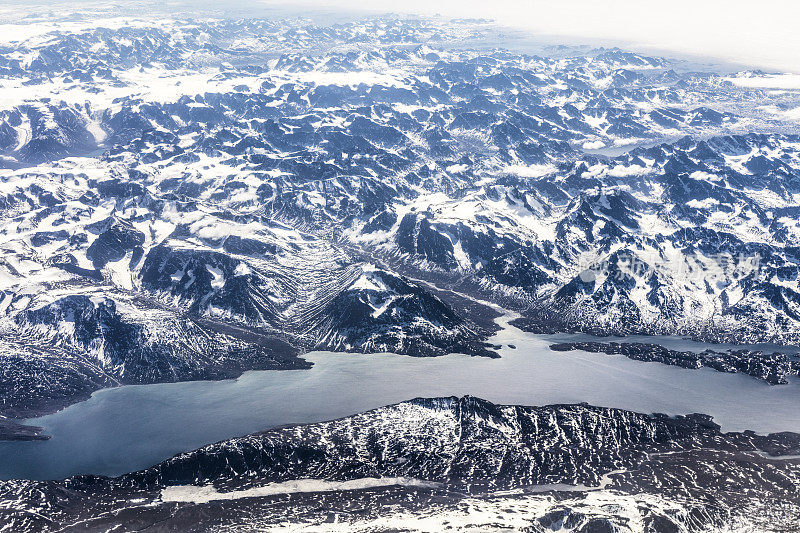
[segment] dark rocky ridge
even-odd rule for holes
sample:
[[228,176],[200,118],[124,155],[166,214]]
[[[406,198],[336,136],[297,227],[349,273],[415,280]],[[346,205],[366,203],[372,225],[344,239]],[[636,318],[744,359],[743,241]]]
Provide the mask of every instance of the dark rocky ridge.
[[39,427],[22,424],[8,418],[0,416],[0,440],[32,441],[49,439],[50,436],[42,435],[43,428]]
[[[40,308],[25,310],[15,316],[15,328],[3,336],[0,372],[0,413],[19,419],[45,415],[87,398],[96,390],[117,385],[234,378],[249,370],[307,369],[312,364],[302,359],[302,353],[312,349],[328,349],[366,352],[389,351],[419,356],[435,356],[450,352],[497,357],[484,342],[497,327],[491,320],[496,313],[472,302],[447,292],[437,291],[457,308],[457,312],[429,288],[424,288],[385,271],[374,274],[389,284],[385,290],[346,289],[337,294],[324,306],[306,315],[302,324],[286,324],[287,331],[278,331],[267,322],[250,324],[194,313],[182,314],[152,298],[126,295],[118,292],[101,296],[69,295]],[[374,318],[371,303],[395,300],[380,317]],[[242,296],[228,296],[231,308],[243,307]],[[473,316],[483,325],[479,326],[462,316]],[[311,326],[313,335],[299,333]],[[214,294],[209,285],[202,294]]]
[[316,348],[338,351],[352,350],[366,352],[383,351],[425,357],[456,353],[494,357],[498,357],[498,353],[488,350],[486,341],[489,331],[466,320],[437,295],[432,294],[433,290],[411,283],[399,276],[378,270],[363,274],[364,287],[351,288],[336,295],[321,312],[319,321],[312,326],[315,331],[328,332],[317,343]]
[[[539,56],[485,48],[494,31],[482,21],[450,21],[381,17],[325,26],[303,21],[165,19],[116,28],[60,29],[41,39],[19,41],[0,50],[0,75],[53,98],[15,103],[12,90],[0,115],[0,281],[0,412],[19,417],[59,408],[115,384],[232,377],[248,370],[307,367],[298,354],[313,347],[430,356],[452,351],[489,356],[493,311],[396,274],[412,274],[441,288],[476,295],[524,314],[517,324],[530,330],[687,335],[736,343],[800,343],[800,206],[800,139],[794,130],[760,112],[766,94],[737,87],[713,73],[691,72],[674,62],[613,49],[572,49]],[[643,503],[642,522],[655,531],[717,528],[738,517],[766,519],[763,529],[796,525],[797,462],[772,460],[752,450],[796,453],[795,436],[723,435],[703,416],[670,419],[578,406],[523,408],[494,406],[474,399],[418,401],[325,425],[275,431],[206,448],[120,480],[81,478],[59,483],[3,483],[0,519],[21,529],[118,526],[163,528],[268,527],[287,516],[319,521],[368,514],[362,506],[393,510],[430,505],[453,511],[470,495],[507,489],[529,490],[532,482],[600,484],[610,475],[614,490],[682,500],[672,514]],[[229,491],[303,476],[339,479],[405,473],[445,484],[444,490],[397,487],[328,495],[321,511],[313,494],[186,506],[157,500],[164,483],[203,480]],[[569,503],[528,520],[531,531],[561,526],[577,531],[624,530],[626,517],[585,510],[584,502],[558,495]],[[728,353],[702,362],[780,382],[789,371],[779,356]],[[651,347],[630,355],[697,367],[697,360]],[[175,78],[174,97],[150,98],[156,78]],[[632,139],[644,144],[616,157],[586,152],[599,144],[619,154]],[[769,94],[780,109],[797,108],[796,94]],[[375,257],[383,263],[369,283],[354,283]],[[728,268],[730,258],[759,259],[756,269]],[[32,436],[11,422],[11,436]]]
[[[406,278],[386,291],[351,287],[365,263],[380,263],[386,275],[409,275],[522,312],[519,327],[540,330],[687,334],[743,342],[800,340],[799,233],[791,224],[800,185],[797,136],[777,123],[744,114],[764,96],[721,82],[717,74],[687,71],[674,62],[619,50],[567,48],[553,56],[451,48],[468,33],[479,42],[492,34],[484,22],[419,20],[379,17],[325,27],[306,21],[245,20],[186,23],[54,32],[48,42],[21,42],[0,51],[1,72],[46,94],[56,82],[88,96],[71,104],[55,96],[0,109],[0,163],[9,173],[0,186],[0,230],[3,234],[3,337],[13,346],[4,375],[20,381],[3,389],[18,394],[31,373],[52,388],[39,405],[28,391],[14,399],[14,409],[40,409],[112,384],[229,377],[251,368],[301,368],[297,353],[314,347],[361,352],[393,351],[422,357],[456,351],[490,356],[491,311]],[[677,249],[695,274],[720,254],[762,258],[760,271],[701,278],[692,287],[651,259]],[[217,70],[197,86],[183,80],[173,99],[150,99],[148,84],[119,74],[146,65],[166,77]],[[653,269],[584,282],[577,267],[621,269],[635,258]],[[68,340],[69,319],[44,312],[53,306],[73,307],[84,327]],[[616,151],[635,137],[645,144],[615,157],[585,152],[599,142]],[[94,311],[79,311],[70,298],[104,302]],[[352,84],[340,81],[373,72],[398,73]],[[110,103],[103,91],[130,89]],[[260,43],[247,51],[233,45],[238,41]],[[740,133],[742,124],[770,132]],[[578,265],[588,255],[595,264]]]
[[[666,531],[661,527],[722,527],[740,520],[758,520],[776,530],[800,516],[799,461],[774,456],[800,453],[800,435],[786,433],[763,436],[747,432],[722,434],[709,417],[701,415],[674,417],[641,414],[585,405],[559,405],[543,407],[500,406],[473,397],[414,400],[330,422],[277,429],[208,446],[179,456],[146,470],[112,479],[86,476],[51,482],[0,481],[0,498],[6,510],[2,520],[17,530],[54,530],[79,520],[87,530],[105,529],[123,522],[149,526],[207,529],[233,524],[265,527],[304,516],[314,523],[336,517],[358,524],[359,520],[385,513],[419,510],[424,506],[449,508],[466,499],[497,500],[500,506],[511,506],[515,498],[534,497],[541,486],[563,502],[561,510],[533,511],[526,518],[545,527],[571,515],[574,528],[595,520],[579,501],[595,489],[621,499],[633,495],[680,502],[680,512],[639,508],[651,525],[646,531]],[[381,487],[360,491],[258,496],[198,504],[161,502],[161,490],[174,485],[211,485],[220,492],[242,491],[281,482],[308,478],[334,481],[401,476],[440,484],[427,487]],[[365,514],[349,514],[347,502],[372,506]],[[617,524],[623,517],[612,512],[605,520]],[[511,497],[497,490],[519,489]],[[407,497],[412,500],[397,507],[399,499]]]
[[597,353],[620,354],[631,359],[642,361],[655,362],[692,369],[707,367],[722,372],[741,372],[775,385],[788,383],[787,377],[800,375],[800,358],[796,355],[776,352],[769,354],[758,351],[744,349],[719,351],[709,349],[699,352],[672,350],[660,345],[634,342],[564,342],[550,345],[550,349],[556,351],[580,350]]

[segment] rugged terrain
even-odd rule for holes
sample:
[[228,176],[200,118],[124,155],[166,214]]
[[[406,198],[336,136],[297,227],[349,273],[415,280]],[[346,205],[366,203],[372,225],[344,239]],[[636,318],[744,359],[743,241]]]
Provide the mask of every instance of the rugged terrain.
[[16,531],[107,530],[122,526],[139,530],[259,530],[268,529],[437,531],[449,526],[457,530],[578,531],[681,531],[736,530],[789,531],[800,517],[799,434],[722,433],[706,415],[688,415],[674,418],[580,405],[529,407],[495,405],[473,397],[411,400],[332,422],[277,429],[208,446],[170,459],[149,469],[116,478],[80,477],[54,482],[0,481],[0,516],[8,529]]
[[304,20],[87,19],[54,25],[32,16],[0,50],[0,295],[0,413],[17,418],[51,411],[83,398],[100,388],[122,384],[233,377],[249,369],[304,368],[303,351],[321,349],[431,356],[452,352],[491,357],[492,311],[439,288],[477,296],[523,313],[517,325],[536,332],[577,331],[605,334],[683,334],[714,341],[795,343],[800,329],[798,273],[800,140],[790,112],[800,101],[797,91],[770,92],[754,87],[770,77],[756,71],[730,74],[694,70],[692,64],[613,49],[545,47],[536,55],[485,47],[496,28],[489,22],[383,17],[323,25]]
[[559,351],[581,350],[590,352],[610,354],[621,354],[629,358],[642,361],[658,362],[685,368],[695,368],[709,367],[721,372],[741,372],[763,380],[773,385],[789,383],[788,377],[800,375],[800,360],[797,354],[790,354],[774,352],[770,354],[759,351],[740,349],[734,350],[730,349],[723,351],[707,349],[701,352],[672,350],[660,345],[635,342],[590,342],[571,342],[557,343],[550,346],[550,350]]
[[[800,224],[800,90],[768,88],[782,76],[754,71],[732,72],[610,48],[537,46],[536,50],[495,48],[504,33],[489,21],[375,17],[328,23],[291,19],[107,16],[36,11],[0,39],[0,439],[43,440],[41,430],[15,421],[65,407],[109,386],[237,377],[247,370],[307,369],[307,350],[497,357],[490,340],[497,314],[483,300],[520,314],[515,324],[531,332],[681,335],[733,344],[772,343],[771,349],[680,352],[654,344],[584,342],[558,345],[689,367],[743,372],[776,384],[799,372],[796,359],[780,349],[800,341]],[[0,481],[0,530],[370,530],[495,530],[599,532],[790,531],[800,519],[800,437],[793,434],[722,433],[709,417],[649,415],[579,404],[538,407],[502,406],[469,397],[413,400],[332,422],[276,429],[208,446],[120,478],[85,476],[58,481]]]

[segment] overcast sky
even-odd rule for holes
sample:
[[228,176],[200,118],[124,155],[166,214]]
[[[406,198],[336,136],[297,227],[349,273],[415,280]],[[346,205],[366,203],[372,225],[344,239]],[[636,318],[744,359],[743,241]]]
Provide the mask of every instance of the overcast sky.
[[[341,7],[351,10],[425,14],[441,14],[447,16],[491,18],[505,25],[544,34],[614,40],[640,48],[650,48],[711,57],[765,68],[800,72],[800,0],[486,0],[297,0],[294,5]],[[261,0],[271,4],[287,4],[286,0]]]

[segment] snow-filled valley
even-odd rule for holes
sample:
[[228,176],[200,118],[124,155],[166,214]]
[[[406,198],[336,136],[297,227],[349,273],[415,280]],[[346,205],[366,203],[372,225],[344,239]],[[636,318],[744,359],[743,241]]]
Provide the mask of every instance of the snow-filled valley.
[[[401,16],[356,16],[331,19],[136,14],[99,2],[82,10],[0,12],[0,87],[0,438],[2,476],[48,479],[79,474],[124,474],[208,443],[285,424],[316,423],[420,397],[478,396],[504,405],[593,404],[623,409],[607,417],[624,428],[637,412],[706,413],[727,431],[799,431],[793,407],[800,365],[800,89],[793,74],[744,70],[736,72],[610,47],[514,44],[507,31],[491,21]],[[439,518],[420,518],[414,505],[402,507],[406,522],[433,528],[480,516],[476,529],[490,527],[492,476],[557,487],[578,481],[518,474],[543,458],[486,470],[498,457],[470,457],[461,465],[391,448],[394,458],[422,477],[386,467],[372,436],[369,462],[343,442],[362,438],[355,428],[346,436],[325,437],[336,454],[295,476],[258,470],[262,485],[208,478],[193,501],[196,479],[138,480],[124,488],[100,477],[114,495],[137,487],[167,509],[176,528],[186,525],[180,512],[192,504],[238,510],[240,500],[314,494],[314,479],[335,502],[425,494]],[[516,495],[504,503],[539,516],[531,530],[616,531],[626,522],[631,530],[684,531],[741,525],[735,508],[761,509],[750,496],[730,497],[712,510],[699,486],[675,473],[685,466],[698,480],[709,477],[713,461],[701,454],[665,471],[614,486],[626,495],[592,491],[589,515],[559,516],[549,496]],[[87,516],[67,512],[42,523],[32,516],[59,507],[57,494],[84,481],[0,485],[0,528],[56,528]],[[761,463],[743,473],[750,491],[765,491],[769,517],[798,515],[798,498],[783,483],[797,476],[789,459],[766,474]],[[722,455],[745,453],[747,438],[710,433],[699,439]],[[576,424],[603,427],[577,414],[555,423],[553,432],[571,435]],[[264,511],[247,519],[253,529],[292,525]],[[620,466],[604,455],[627,445],[617,433],[601,443],[600,464]],[[659,454],[680,437],[655,417]],[[793,437],[768,437],[773,452],[796,452]],[[364,529],[390,528],[381,512],[365,517]],[[592,521],[615,504],[624,520]],[[305,509],[311,530],[330,518]],[[424,466],[443,464],[453,476],[432,475]],[[496,529],[525,527],[516,518],[497,522]],[[461,497],[449,493],[456,477],[467,485]],[[219,513],[202,527],[231,526]],[[490,431],[479,434],[480,448],[494,442]],[[111,500],[102,502],[103,513],[118,513]],[[532,432],[516,425],[513,439]],[[395,433],[408,419],[381,430]],[[303,449],[284,451],[307,460]],[[577,437],[576,451],[592,440]]]

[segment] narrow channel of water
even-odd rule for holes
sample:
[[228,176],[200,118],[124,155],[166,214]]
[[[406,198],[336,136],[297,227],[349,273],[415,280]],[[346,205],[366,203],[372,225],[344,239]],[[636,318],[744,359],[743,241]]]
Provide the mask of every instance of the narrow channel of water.
[[[313,352],[304,356],[315,364],[311,370],[248,372],[237,380],[130,386],[99,391],[86,401],[28,423],[44,426],[52,440],[41,442],[0,442],[0,478],[54,479],[84,473],[116,475],[150,466],[175,454],[213,442],[277,426],[332,419],[416,397],[472,394],[499,403],[535,405],[581,402],[647,412],[678,414],[697,412],[711,414],[726,432],[750,429],[760,432],[800,431],[800,381],[773,387],[746,375],[719,373],[709,369],[691,370],[631,360],[619,355],[550,351],[548,345],[558,338],[529,334],[508,325],[510,315],[498,319],[503,328],[491,341],[504,344],[499,359],[451,355],[435,358],[415,358],[390,354],[357,354]],[[663,342],[671,348],[700,349],[703,345],[675,338],[647,337],[646,342]]]

